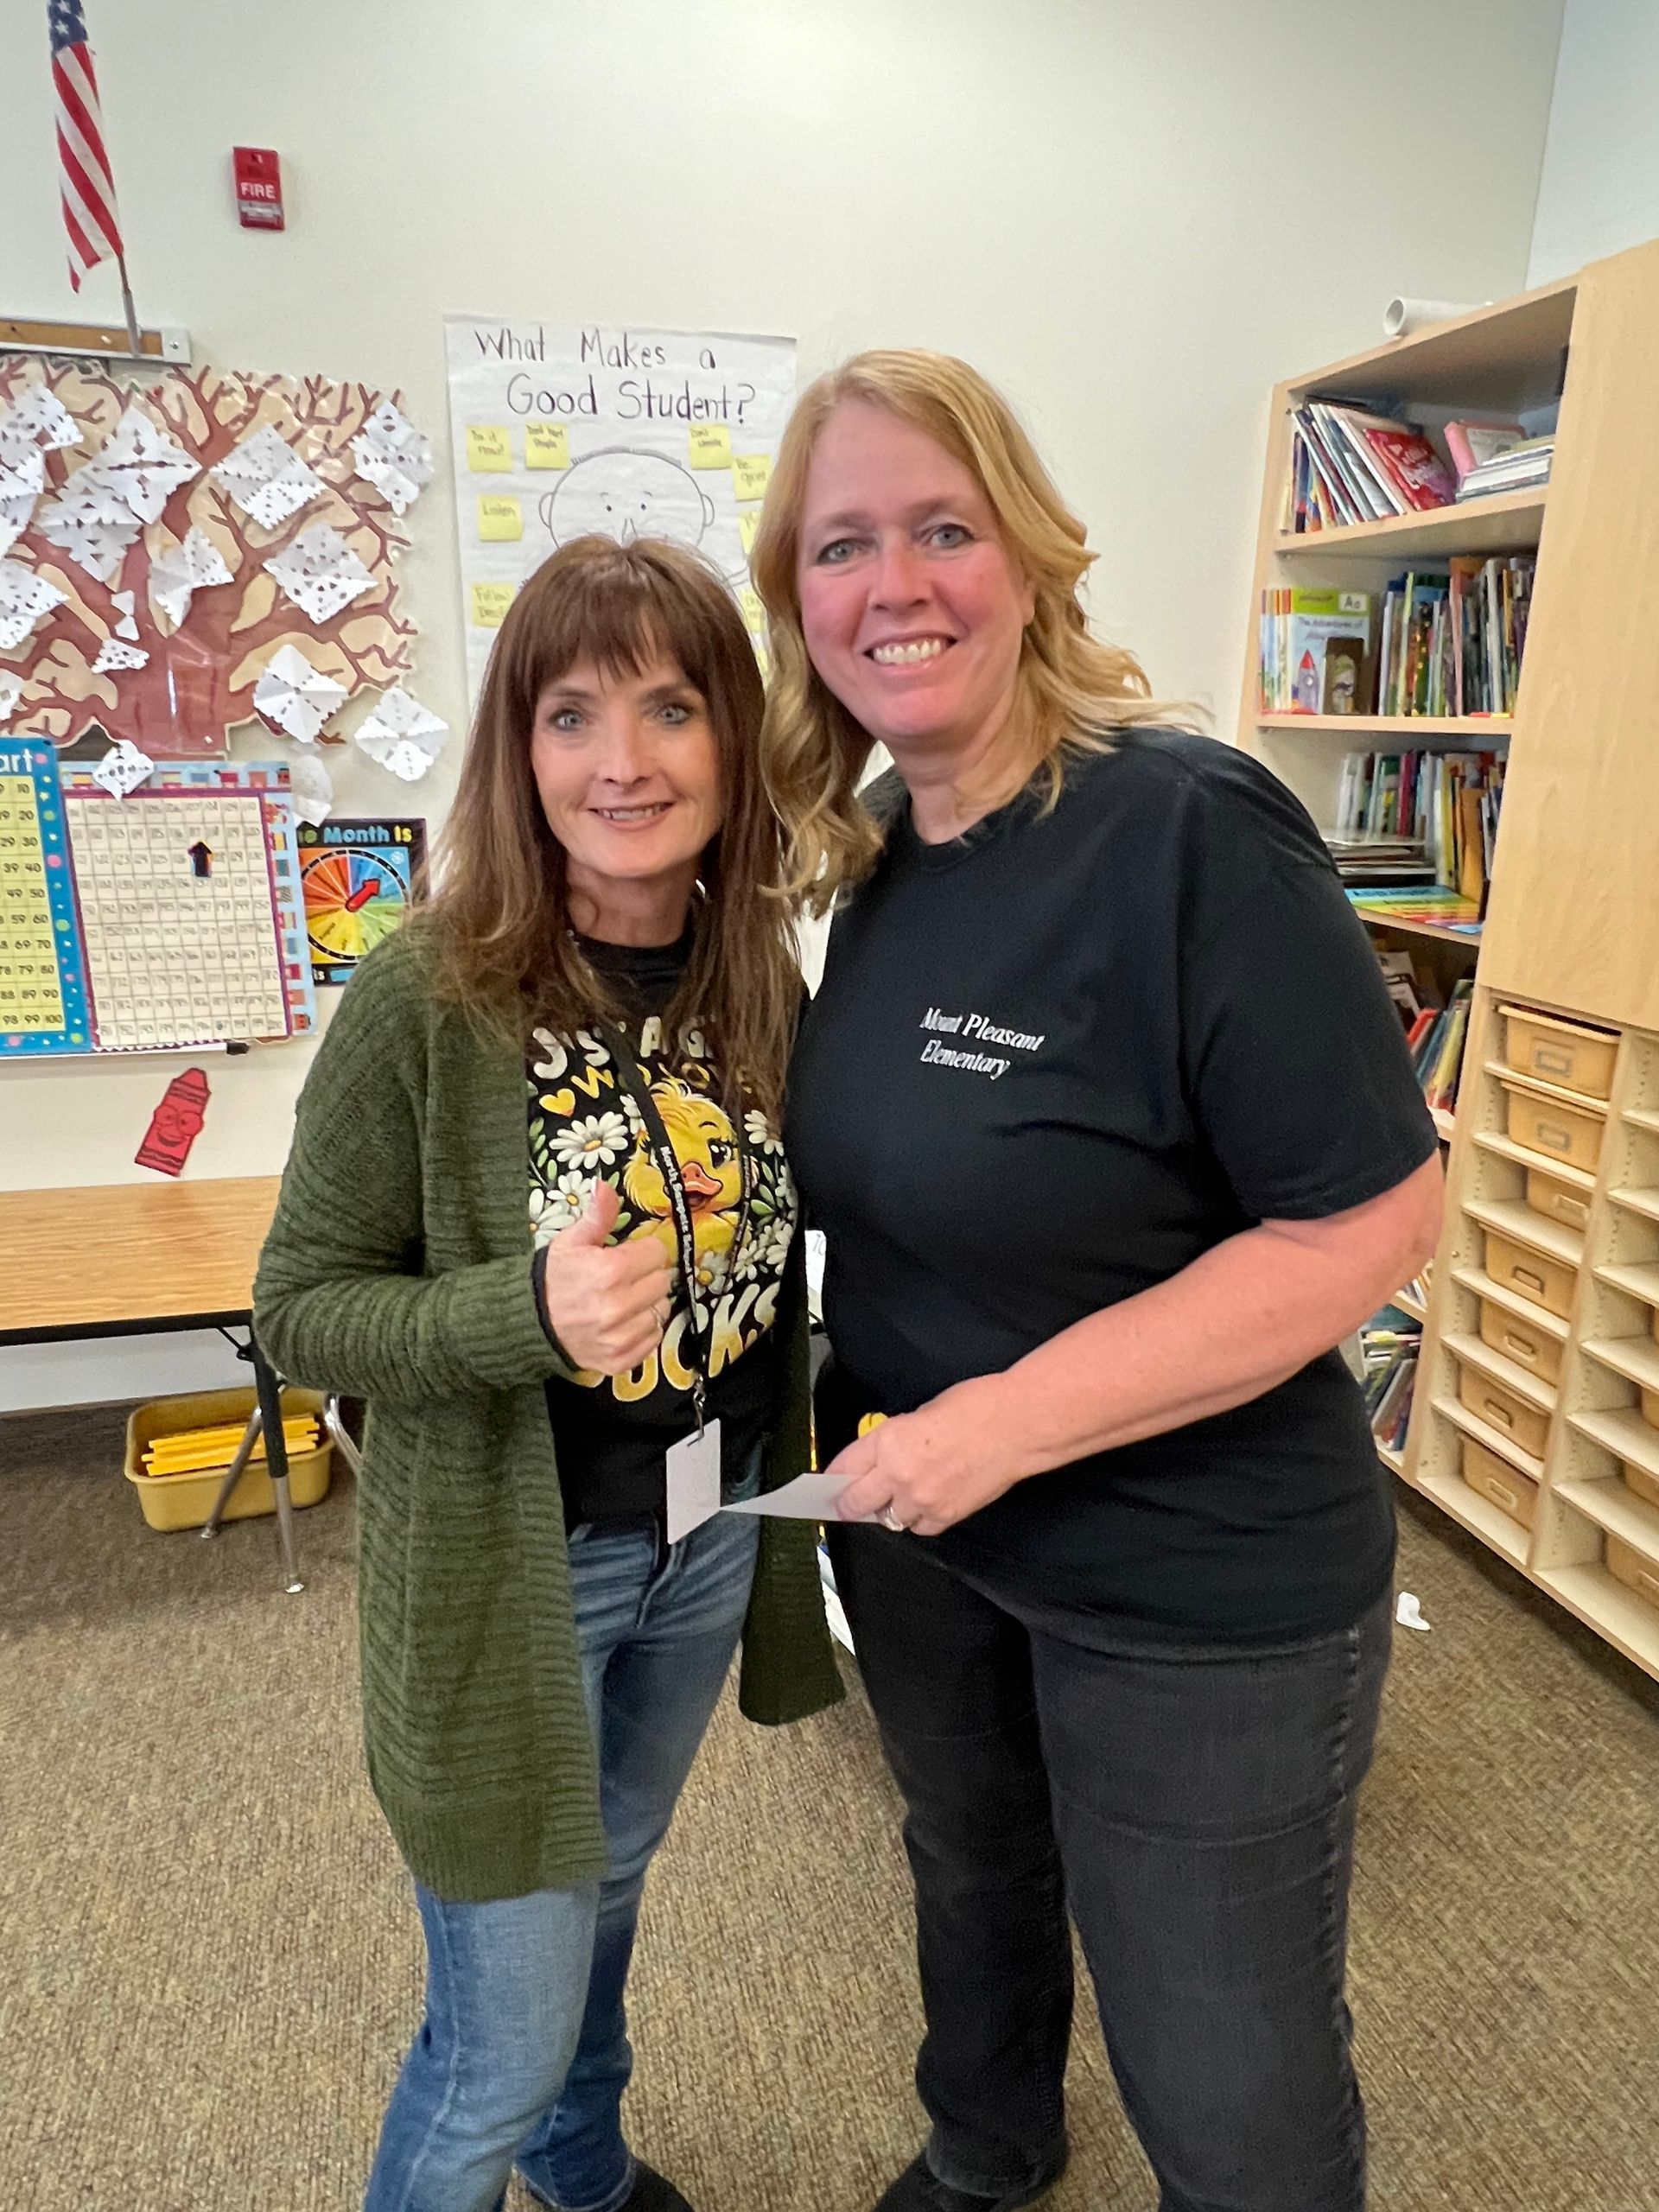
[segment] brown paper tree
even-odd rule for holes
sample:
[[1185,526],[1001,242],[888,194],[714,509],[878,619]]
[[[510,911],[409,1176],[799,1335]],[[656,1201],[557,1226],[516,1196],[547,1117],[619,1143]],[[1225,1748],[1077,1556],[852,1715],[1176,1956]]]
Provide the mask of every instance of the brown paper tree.
[[[48,486],[9,556],[53,582],[67,599],[0,663],[22,678],[22,698],[6,727],[69,744],[93,725],[137,743],[153,757],[197,758],[224,753],[230,729],[255,717],[252,687],[271,656],[287,642],[352,693],[397,682],[410,673],[416,625],[403,613],[393,563],[409,543],[406,529],[380,492],[357,474],[351,442],[386,395],[359,384],[200,371],[169,371],[153,382],[128,387],[93,364],[20,359],[0,363],[0,414],[43,381],[81,427],[82,444],[46,455]],[[174,491],[157,522],[142,526],[107,583],[94,578],[45,537],[41,524],[54,493],[99,450],[129,405],[135,404],[201,465],[201,473]],[[212,479],[211,467],[265,424],[272,425],[327,486],[324,492],[273,531],[261,527]],[[327,622],[316,626],[282,593],[265,560],[318,522],[337,529],[374,578],[372,587]],[[198,588],[178,626],[149,603],[150,564],[199,526],[233,573],[232,582]],[[126,640],[149,656],[143,668],[95,672],[92,664],[122,620],[112,594],[131,591],[137,638]]]

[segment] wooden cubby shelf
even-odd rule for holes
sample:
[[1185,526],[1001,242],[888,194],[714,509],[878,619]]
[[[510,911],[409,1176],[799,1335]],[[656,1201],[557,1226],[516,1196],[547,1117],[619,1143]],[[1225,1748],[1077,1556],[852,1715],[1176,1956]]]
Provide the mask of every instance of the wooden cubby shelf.
[[[1316,822],[1333,823],[1344,751],[1449,745],[1508,752],[1502,818],[1488,908],[1479,937],[1363,916],[1376,942],[1415,947],[1442,987],[1473,969],[1474,993],[1456,1116],[1436,1116],[1448,1148],[1446,1222],[1426,1301],[1396,1300],[1423,1324],[1416,1387],[1404,1453],[1379,1452],[1398,1476],[1636,1665],[1659,1673],[1659,869],[1653,861],[1659,780],[1650,702],[1659,695],[1659,623],[1643,621],[1636,580],[1659,567],[1659,411],[1651,405],[1651,364],[1659,334],[1659,241],[1532,293],[1283,383],[1274,394],[1238,739],[1292,786]],[[1262,715],[1258,708],[1254,617],[1265,589],[1305,584],[1376,591],[1408,566],[1536,550],[1523,678],[1512,718]],[[1396,405],[1433,430],[1450,416],[1560,405],[1548,487],[1303,537],[1281,531],[1291,410],[1308,396]]]

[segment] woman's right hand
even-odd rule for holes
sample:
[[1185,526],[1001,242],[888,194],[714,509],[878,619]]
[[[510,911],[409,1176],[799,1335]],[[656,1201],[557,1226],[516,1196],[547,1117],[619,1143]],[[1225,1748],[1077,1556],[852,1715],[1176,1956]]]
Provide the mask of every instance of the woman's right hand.
[[545,1324],[573,1364],[608,1376],[620,1375],[641,1365],[659,1344],[671,1307],[672,1274],[661,1244],[654,1236],[636,1236],[613,1247],[607,1244],[620,1209],[613,1186],[599,1181],[577,1221],[548,1242],[543,1283],[543,1309]]

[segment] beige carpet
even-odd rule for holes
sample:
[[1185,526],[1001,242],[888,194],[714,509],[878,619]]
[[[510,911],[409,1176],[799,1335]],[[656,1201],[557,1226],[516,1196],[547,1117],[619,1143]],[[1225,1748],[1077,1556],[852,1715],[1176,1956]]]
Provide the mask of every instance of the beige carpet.
[[[238,1524],[213,1544],[149,1534],[119,1474],[121,1414],[118,1410],[0,1421],[0,2212],[346,2212],[357,2202],[383,2100],[416,2012],[420,1942],[400,1868],[362,1780],[357,1749],[348,1491],[301,1517],[306,1596],[278,1593],[271,1524]],[[1402,1636],[1382,1755],[1365,1803],[1353,1970],[1374,2131],[1376,2212],[1659,2212],[1659,1696],[1423,1507],[1406,1526],[1403,1579],[1421,1597],[1433,1633]],[[864,2212],[920,2133],[908,2076],[917,2024],[904,1867],[871,1719],[860,1697],[796,1731],[761,1734],[722,1708],[651,1891],[634,2011],[642,2063],[630,2112],[636,2142],[706,2212]],[[1056,2212],[1150,2212],[1151,2182],[1120,2117],[1093,2027],[1081,2022],[1073,2071],[1076,2156]]]

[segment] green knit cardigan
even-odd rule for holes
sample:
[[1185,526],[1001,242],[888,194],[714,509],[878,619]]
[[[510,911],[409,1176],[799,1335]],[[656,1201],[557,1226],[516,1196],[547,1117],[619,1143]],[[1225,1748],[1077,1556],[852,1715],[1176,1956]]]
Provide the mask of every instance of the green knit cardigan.
[[[528,1119],[523,1057],[431,998],[415,931],[392,938],[359,968],[324,1039],[299,1101],[294,1143],[255,1285],[255,1325],[264,1350],[289,1378],[367,1401],[359,1503],[359,1643],[365,1734],[371,1783],[411,1871],[433,1892],[455,1901],[486,1901],[581,1883],[605,1869],[595,1753],[583,1702],[564,1522],[544,1380],[564,1369],[543,1326],[531,1277]],[[766,1519],[743,1641],[740,1702],[749,1719],[782,1723],[823,1708],[843,1694],[824,1619],[812,1525]],[[810,1465],[807,1316],[799,1237],[777,1325],[788,1333],[782,1393],[762,1485],[772,1489]]]

